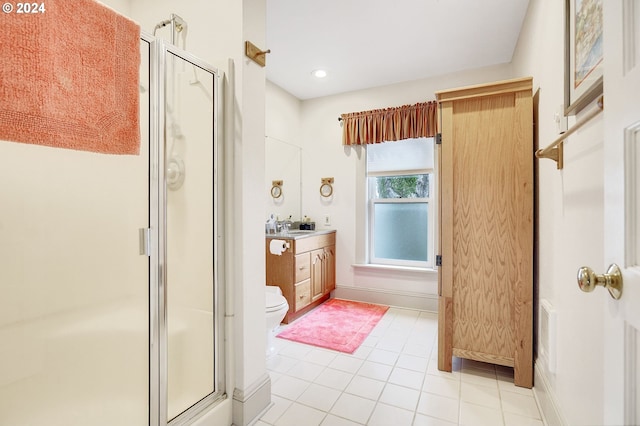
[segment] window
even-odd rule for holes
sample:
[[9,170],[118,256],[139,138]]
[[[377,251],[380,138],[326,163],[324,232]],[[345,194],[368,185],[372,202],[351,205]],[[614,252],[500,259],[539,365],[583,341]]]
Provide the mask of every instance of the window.
[[368,227],[368,256],[370,264],[427,267],[433,267],[434,227],[433,213],[434,207],[432,199],[433,191],[434,151],[432,138],[419,138],[371,145],[367,145]]

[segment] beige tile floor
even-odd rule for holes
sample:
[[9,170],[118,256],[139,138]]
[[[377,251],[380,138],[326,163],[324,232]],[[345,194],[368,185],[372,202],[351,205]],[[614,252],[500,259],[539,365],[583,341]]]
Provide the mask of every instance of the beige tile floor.
[[396,308],[391,307],[360,348],[351,355],[276,338],[278,352],[266,361],[272,383],[272,405],[254,424],[258,426],[272,425],[279,426],[342,426],[359,425],[402,426],[406,425],[425,426],[465,425],[474,426],[543,426],[541,415],[531,390],[517,387],[513,383],[513,369],[469,360],[454,359],[453,373],[440,372],[437,368],[437,314]]

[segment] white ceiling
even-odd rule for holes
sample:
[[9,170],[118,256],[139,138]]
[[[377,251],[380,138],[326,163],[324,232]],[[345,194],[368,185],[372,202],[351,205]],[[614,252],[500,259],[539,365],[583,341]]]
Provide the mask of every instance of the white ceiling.
[[[266,59],[267,79],[302,100],[373,87],[426,78],[457,71],[510,62],[530,0],[267,0],[267,48],[271,50]],[[329,75],[323,79],[317,79],[310,74],[317,69],[325,69]]]

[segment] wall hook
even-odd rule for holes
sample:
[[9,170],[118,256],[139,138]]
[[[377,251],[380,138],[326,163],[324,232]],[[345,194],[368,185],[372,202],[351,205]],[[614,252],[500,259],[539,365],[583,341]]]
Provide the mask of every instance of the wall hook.
[[271,53],[271,49],[263,51],[249,41],[245,41],[245,55],[258,64],[263,68],[266,64],[266,54]]

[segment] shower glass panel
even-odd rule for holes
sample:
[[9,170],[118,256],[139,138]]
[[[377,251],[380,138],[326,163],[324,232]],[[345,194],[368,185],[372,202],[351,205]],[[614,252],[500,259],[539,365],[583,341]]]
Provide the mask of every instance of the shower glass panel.
[[168,420],[171,420],[216,391],[215,354],[215,338],[216,295],[214,289],[214,157],[216,75],[185,53],[173,53],[170,49],[166,55],[165,104],[166,246],[166,283],[168,374],[167,407]]
[[150,44],[141,40],[141,82],[140,93],[142,142],[139,155],[111,155],[0,141],[0,158],[4,159],[0,172],[0,313],[0,425],[82,426],[143,425],[149,424],[149,257],[139,255],[139,228],[149,228],[149,68]]

